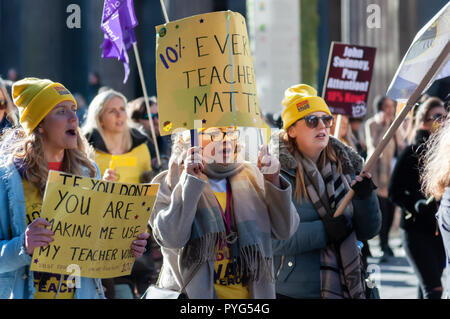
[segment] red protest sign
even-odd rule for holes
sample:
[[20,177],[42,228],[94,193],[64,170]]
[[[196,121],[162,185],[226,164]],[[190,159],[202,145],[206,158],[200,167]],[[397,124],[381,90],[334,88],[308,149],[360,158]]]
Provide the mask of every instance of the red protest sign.
[[374,63],[375,58],[376,48],[372,47],[361,46],[332,42],[329,57],[327,71],[324,84],[323,97],[329,107],[331,112],[335,114],[342,114],[349,117],[361,118],[365,116],[368,107],[366,107]]

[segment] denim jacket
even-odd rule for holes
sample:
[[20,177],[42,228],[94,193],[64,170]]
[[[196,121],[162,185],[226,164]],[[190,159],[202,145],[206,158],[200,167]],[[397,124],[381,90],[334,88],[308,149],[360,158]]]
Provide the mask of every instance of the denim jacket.
[[[30,270],[30,266],[32,257],[26,253],[25,246],[26,214],[25,197],[21,177],[14,164],[12,163],[8,165],[0,165],[0,299],[32,299],[35,292],[33,271]],[[100,279],[96,279],[80,277],[79,284],[79,288],[75,289],[75,299],[105,299]],[[97,178],[99,178],[100,174],[96,165],[97,173]]]

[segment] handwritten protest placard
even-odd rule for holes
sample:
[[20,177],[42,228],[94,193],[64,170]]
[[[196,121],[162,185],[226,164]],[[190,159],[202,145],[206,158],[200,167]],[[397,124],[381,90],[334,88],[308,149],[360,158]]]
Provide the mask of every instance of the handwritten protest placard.
[[332,113],[358,118],[365,117],[367,110],[367,103],[374,64],[376,48],[332,42],[324,85],[324,92],[323,96]]
[[157,26],[156,63],[157,91],[158,95],[160,130],[162,135],[172,134],[175,129],[196,129],[194,120],[200,121],[202,127],[239,126],[263,127],[257,98],[253,62],[250,50],[245,20],[242,15],[229,11],[198,15]]
[[48,228],[55,233],[54,240],[49,246],[36,248],[32,256],[31,270],[62,274],[67,274],[68,265],[77,265],[80,270],[80,276],[94,278],[111,278],[130,274],[135,258],[130,249],[132,243],[138,235],[146,231],[146,226],[158,192],[159,184],[126,184],[109,182],[50,170],[43,201],[41,212],[41,218],[47,219],[52,225]]

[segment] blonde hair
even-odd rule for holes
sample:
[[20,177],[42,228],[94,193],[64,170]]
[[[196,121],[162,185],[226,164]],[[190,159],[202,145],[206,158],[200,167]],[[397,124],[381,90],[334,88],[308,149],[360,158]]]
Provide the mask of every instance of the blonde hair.
[[[339,131],[338,137],[339,141],[350,147],[354,150],[356,151],[356,146],[352,139],[353,134],[351,128],[350,121],[347,116],[342,115],[342,120],[340,121],[347,121],[347,128],[344,135],[342,137]],[[337,126],[337,117],[335,117],[335,120],[331,129],[330,130],[330,134],[334,136],[334,132]],[[342,125],[341,128],[342,130]]]
[[13,103],[8,93],[5,85],[5,81],[1,78],[0,79],[0,90],[4,96],[5,97],[7,106],[6,111],[6,116],[8,120],[11,124],[14,127],[18,125],[18,120],[17,109]]
[[[1,145],[0,151],[4,154],[11,154],[5,164],[13,163],[16,159],[21,160],[24,165],[23,177],[38,188],[43,196],[48,175],[48,164],[44,156],[44,139],[39,130],[35,129],[27,136],[26,132],[20,128],[6,130],[1,139],[0,145]],[[90,177],[95,177],[97,172],[95,167],[90,160],[92,149],[88,144],[86,140],[81,134],[79,128],[77,128],[77,149],[65,149],[61,170],[67,173],[78,175],[83,175],[82,166],[88,169]]]
[[[104,131],[100,122],[100,119],[103,114],[106,103],[113,97],[118,97],[122,99],[127,107],[127,101],[126,97],[122,94],[114,90],[110,89],[97,94],[91,102],[89,106],[87,116],[84,124],[82,128],[83,134],[91,133],[94,128],[98,131],[104,142],[107,149],[111,154],[110,149],[112,149],[112,145],[105,136]],[[132,140],[130,130],[134,126],[132,122],[128,113],[127,114],[126,129],[123,135],[122,144],[122,148],[126,150],[130,149],[132,145]]]
[[427,150],[423,158],[424,168],[423,173],[421,177],[422,181],[422,191],[428,196],[433,195],[437,201],[441,198],[446,187],[450,186],[450,114],[449,114],[439,130],[432,134],[427,143]]
[[[299,203],[301,203],[303,199],[308,197],[305,181],[303,173],[303,167],[300,161],[297,160],[297,166],[295,180],[294,199]],[[318,164],[318,169],[322,168],[328,160],[337,164],[338,173],[342,173],[342,164],[330,142],[329,142],[325,148],[321,153],[319,157]],[[295,158],[295,152],[299,152],[301,153],[297,146],[295,138],[291,138],[284,130],[280,135],[280,139],[284,142],[292,156]]]

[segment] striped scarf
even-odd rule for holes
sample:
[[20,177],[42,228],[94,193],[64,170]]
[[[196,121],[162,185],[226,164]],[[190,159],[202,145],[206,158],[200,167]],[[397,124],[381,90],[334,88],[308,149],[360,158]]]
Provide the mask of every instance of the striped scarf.
[[[362,279],[360,251],[356,243],[356,235],[354,231],[339,245],[331,244],[321,251],[320,258],[321,266],[320,270],[321,286],[321,297],[325,299],[361,299],[365,298],[364,287],[364,283]],[[314,162],[307,157],[302,156],[299,152],[296,152],[296,160],[301,162],[304,172],[306,190],[310,199],[318,214],[322,217],[328,214],[333,214],[343,198],[350,188],[351,177],[347,174],[339,174],[336,165],[327,160],[324,166],[319,170]],[[353,215],[353,207],[351,203],[344,209],[344,215],[351,220]]]
[[190,272],[199,264],[209,261],[213,261],[219,242],[229,242],[231,254],[242,266],[244,280],[253,282],[261,280],[273,282],[273,267],[271,239],[271,225],[264,197],[264,182],[262,174],[258,174],[248,165],[235,163],[226,165],[218,164],[205,164],[205,174],[201,178],[206,181],[210,178],[228,178],[231,186],[232,194],[231,206],[232,216],[232,224],[238,240],[233,243],[227,238],[225,226],[220,208],[209,182],[204,188],[197,207],[197,211],[194,219],[190,238],[182,253],[181,262],[182,266]]

